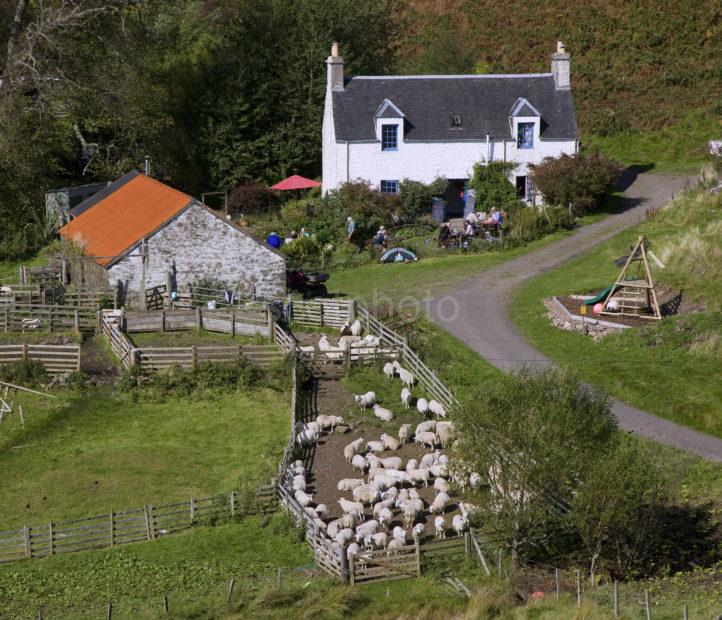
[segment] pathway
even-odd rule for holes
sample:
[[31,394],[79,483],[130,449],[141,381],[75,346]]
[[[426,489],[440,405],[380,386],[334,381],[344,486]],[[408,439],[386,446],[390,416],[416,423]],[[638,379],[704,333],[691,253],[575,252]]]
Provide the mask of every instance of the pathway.
[[[626,207],[622,212],[608,217],[603,221],[580,228],[574,235],[484,271],[466,281],[461,287],[434,301],[432,305],[432,320],[464,342],[488,361],[504,371],[510,371],[529,364],[552,365],[551,361],[527,342],[508,316],[508,305],[515,290],[529,279],[554,269],[566,262],[584,254],[623,230],[643,221],[647,210],[660,207],[685,185],[686,177],[655,174],[642,174],[624,179]],[[612,407],[621,428],[646,438],[690,452],[711,460],[722,461],[722,440],[692,430],[613,399]],[[454,317],[454,308],[459,309]]]

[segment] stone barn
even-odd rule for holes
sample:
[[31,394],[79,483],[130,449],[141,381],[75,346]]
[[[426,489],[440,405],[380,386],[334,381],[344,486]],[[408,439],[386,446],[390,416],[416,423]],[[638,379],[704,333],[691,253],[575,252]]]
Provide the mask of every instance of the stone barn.
[[127,301],[138,298],[151,288],[165,283],[169,272],[178,285],[192,284],[202,280],[221,284],[227,288],[249,291],[262,296],[280,296],[286,292],[285,257],[228,220],[218,215],[190,196],[139,172],[132,171],[70,210],[72,220],[59,230],[61,237],[79,243],[85,254],[107,271],[109,286],[118,284]]

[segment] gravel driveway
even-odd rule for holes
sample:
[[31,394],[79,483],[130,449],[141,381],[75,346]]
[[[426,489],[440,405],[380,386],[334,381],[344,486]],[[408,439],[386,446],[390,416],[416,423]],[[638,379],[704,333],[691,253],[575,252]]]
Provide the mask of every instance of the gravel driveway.
[[[602,221],[581,228],[574,235],[482,272],[464,282],[462,286],[435,300],[431,306],[432,320],[464,342],[488,361],[504,371],[511,371],[523,365],[553,365],[551,361],[529,344],[515,327],[508,315],[508,305],[515,289],[531,278],[556,268],[568,261],[584,254],[623,230],[643,221],[647,210],[661,207],[688,182],[687,177],[647,173],[636,176],[632,174],[622,180],[626,203],[625,210]],[[646,438],[690,452],[711,460],[722,461],[722,440],[689,429],[636,408],[617,400],[612,400],[612,407],[621,428]],[[459,311],[453,316],[455,308]]]

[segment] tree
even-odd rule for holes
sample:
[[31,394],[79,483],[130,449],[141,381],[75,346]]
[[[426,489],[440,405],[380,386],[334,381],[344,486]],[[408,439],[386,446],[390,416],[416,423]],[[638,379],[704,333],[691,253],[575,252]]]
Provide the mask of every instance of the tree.
[[420,216],[431,213],[434,198],[442,195],[446,189],[447,183],[447,179],[439,177],[429,184],[424,183],[407,179],[402,180],[399,184],[399,196],[402,207],[402,216],[405,221],[409,222],[413,222]]
[[614,437],[616,424],[605,395],[579,383],[573,376],[561,371],[524,369],[517,373],[499,378],[491,384],[472,392],[466,399],[455,421],[459,438],[454,445],[452,459],[453,469],[466,473],[474,471],[489,477],[489,488],[474,494],[472,501],[479,506],[479,521],[497,530],[496,534],[509,545],[515,563],[528,543],[542,541],[560,524],[578,480],[583,479],[594,456],[605,451]]
[[623,574],[648,539],[663,495],[663,481],[654,464],[641,452],[640,447],[627,438],[620,438],[616,443],[613,450],[603,453],[594,463],[585,479],[578,487],[572,505],[571,518],[579,533],[590,558],[590,578],[594,585],[599,560],[606,557],[614,563],[617,574]]
[[469,189],[475,189],[475,205],[479,210],[488,212],[493,206],[499,209],[513,209],[519,202],[514,185],[510,182],[509,177],[516,165],[509,162],[492,162],[488,164],[480,162],[473,166],[473,172],[472,177],[468,184]]
[[614,188],[616,181],[622,169],[621,165],[601,155],[568,155],[564,154],[556,158],[546,158],[539,164],[530,166],[530,177],[535,186],[542,194],[548,204],[564,207],[571,205],[572,212],[576,215],[581,215],[598,209]]

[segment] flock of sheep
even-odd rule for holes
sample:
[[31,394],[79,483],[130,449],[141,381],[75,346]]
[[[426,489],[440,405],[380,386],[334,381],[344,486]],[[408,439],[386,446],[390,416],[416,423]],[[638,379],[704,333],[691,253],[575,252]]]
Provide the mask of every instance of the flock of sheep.
[[[436,416],[419,423],[413,432],[411,424],[402,424],[395,434],[383,433],[378,440],[367,440],[361,436],[344,447],[343,453],[346,460],[361,477],[338,480],[337,491],[351,494],[348,498],[342,497],[337,501],[344,515],[329,522],[329,507],[324,504],[314,504],[312,494],[306,493],[307,473],[302,461],[297,461],[288,467],[296,501],[305,509],[319,529],[351,558],[364,549],[388,549],[391,553],[409,543],[410,538],[417,541],[422,537],[425,527],[421,521],[427,515],[434,518],[434,533],[439,538],[446,538],[447,524],[443,515],[450,503],[450,482],[462,487],[482,485],[479,473],[459,476],[449,472],[449,458],[441,451],[453,440],[454,430],[453,422],[444,420],[447,411],[438,401],[418,398],[415,405],[420,414]],[[314,421],[307,422],[297,429],[298,445],[314,443],[324,434],[345,421],[339,416],[319,415]],[[412,404],[411,388],[416,382],[413,374],[396,361],[384,365],[383,371],[387,378],[399,377],[402,383],[401,404],[408,409]],[[377,404],[375,392],[354,395],[355,402],[364,410],[371,408],[375,416],[387,424],[395,418],[393,412]],[[472,504],[459,502],[460,513],[453,516],[450,527],[459,536],[468,528]],[[409,458],[405,463],[401,456],[389,455],[411,441],[428,449],[419,459]],[[419,494],[418,486],[433,487],[436,497],[427,505]],[[404,525],[390,528],[397,515]],[[372,518],[366,521],[365,512],[367,506],[371,508]]]

